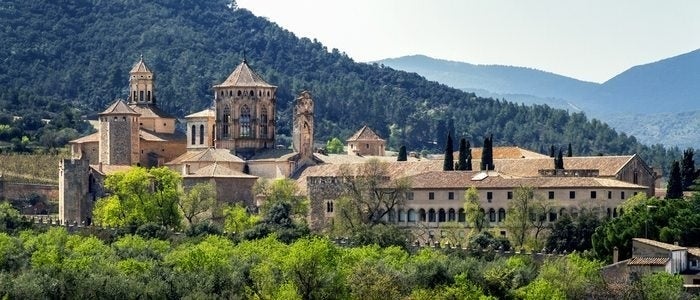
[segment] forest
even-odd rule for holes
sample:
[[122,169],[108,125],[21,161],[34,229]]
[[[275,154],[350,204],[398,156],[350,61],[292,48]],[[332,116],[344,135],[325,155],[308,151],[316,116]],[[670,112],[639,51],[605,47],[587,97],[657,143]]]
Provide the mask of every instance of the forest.
[[[642,145],[633,137],[616,131],[606,124],[579,113],[573,113],[541,105],[525,106],[498,99],[484,98],[429,81],[415,74],[398,71],[376,64],[356,63],[339,49],[329,49],[317,41],[298,37],[275,24],[236,6],[235,1],[160,0],[145,2],[126,0],[29,1],[1,0],[0,5],[0,38],[5,44],[0,49],[0,56],[5,58],[0,66],[0,139],[19,152],[31,144],[51,149],[91,130],[82,119],[93,117],[116,98],[126,98],[129,69],[141,54],[156,74],[156,99],[163,109],[180,117],[207,107],[212,101],[212,85],[223,81],[243,58],[267,81],[278,86],[277,132],[280,138],[290,135],[292,101],[297,93],[305,89],[311,91],[315,102],[316,140],[322,144],[334,137],[345,139],[364,124],[368,125],[389,142],[389,148],[396,150],[404,144],[408,151],[440,151],[447,127],[454,128],[454,138],[466,138],[477,148],[484,137],[493,133],[495,145],[512,145],[543,152],[552,145],[563,146],[571,142],[575,155],[609,155],[639,153],[652,167],[667,168],[679,152],[676,148],[666,149],[661,145]],[[22,116],[24,121],[13,120],[12,116]],[[53,120],[47,124],[36,120]],[[312,14],[298,17],[313,18]]]

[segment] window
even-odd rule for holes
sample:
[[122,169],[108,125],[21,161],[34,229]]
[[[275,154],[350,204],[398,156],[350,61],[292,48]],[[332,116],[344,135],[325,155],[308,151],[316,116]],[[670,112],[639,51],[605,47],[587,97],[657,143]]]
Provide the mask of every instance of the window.
[[513,193],[512,191],[508,191],[507,194],[507,199],[513,199]]
[[412,209],[409,209],[407,215],[408,222],[416,222],[416,211]]
[[369,149],[369,144],[366,144],[366,148]]
[[576,197],[576,192],[574,191],[570,191],[569,194],[569,198],[571,199],[575,199]]
[[436,214],[434,209],[430,209],[428,212],[428,222],[435,222],[436,220]]
[[465,222],[466,220],[466,214],[464,208],[460,208],[458,211],[458,217],[457,221],[460,222]]
[[489,203],[491,203],[493,198],[493,193],[491,192],[487,192],[487,199]]
[[501,222],[505,221],[506,215],[506,210],[504,208],[500,208],[498,212],[498,221]]
[[400,209],[398,213],[398,221],[401,222],[405,222],[406,220],[406,212],[404,212],[404,211]]
[[625,193],[626,192],[622,191],[621,190],[620,199],[625,199]]
[[222,126],[222,137],[227,137],[229,136],[229,132],[230,112],[230,108],[227,104],[224,108],[222,117],[222,121],[223,125]]
[[635,170],[633,174],[633,184],[638,184],[638,172]]
[[496,213],[494,209],[492,208],[490,209],[489,210],[489,221],[492,222],[496,222]]
[[429,192],[428,197],[429,200],[434,200],[434,192]]
[[150,101],[151,101],[151,91],[147,91],[147,100]]
[[191,128],[191,144],[193,145],[195,144],[196,136],[196,129],[195,125],[192,125]]
[[454,200],[454,192],[448,192],[448,200]]
[[241,90],[238,90],[237,93],[238,96],[240,97],[242,94]]
[[414,195],[413,192],[406,192],[406,196],[407,200],[412,200],[414,199]]
[[554,195],[555,195],[554,191],[549,191],[548,194],[548,199],[552,200],[553,198],[554,200]]
[[419,221],[424,222],[426,221],[426,213],[424,209],[420,209],[418,213],[419,217]]
[[453,207],[448,210],[448,221],[452,222],[456,221],[456,213]]
[[612,192],[610,191],[608,191],[608,199],[611,199],[612,197]]
[[264,106],[261,111],[261,118],[260,116],[261,122],[261,137],[266,138],[267,138],[268,134],[268,121],[267,110]]
[[250,124],[251,120],[250,114],[250,110],[247,105],[245,105],[241,108],[240,123],[240,131],[239,136],[242,137],[250,137],[251,135],[251,128]]
[[438,222],[445,222],[446,220],[446,213],[444,209],[439,209],[438,214]]
[[200,145],[204,144],[204,125],[200,125],[200,130],[199,143]]
[[549,212],[549,222],[554,222],[556,221],[558,216],[556,212]]
[[331,213],[335,210],[334,209],[333,201],[328,201],[326,202],[327,208],[327,213]]
[[144,100],[144,93],[143,91],[139,91],[139,102],[143,102]]
[[597,197],[597,192],[595,191],[591,191],[590,194],[590,198],[592,199],[596,199]]

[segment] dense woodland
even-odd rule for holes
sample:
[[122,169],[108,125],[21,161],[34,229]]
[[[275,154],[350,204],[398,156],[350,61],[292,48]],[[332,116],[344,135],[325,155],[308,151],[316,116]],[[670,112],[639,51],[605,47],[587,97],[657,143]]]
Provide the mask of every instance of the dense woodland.
[[[616,132],[600,121],[587,119],[585,115],[541,106],[523,106],[502,100],[486,99],[426,80],[415,74],[398,71],[379,65],[357,63],[337,49],[328,49],[318,42],[296,36],[273,23],[236,6],[232,1],[157,0],[145,3],[128,0],[109,1],[89,0],[63,1],[4,1],[0,2],[0,39],[5,44],[0,49],[0,57],[4,58],[0,67],[0,104],[1,112],[0,139],[11,142],[21,151],[23,145],[34,143],[48,147],[89,131],[80,116],[93,116],[117,97],[126,98],[129,69],[142,53],[157,77],[157,101],[162,108],[180,117],[208,106],[212,100],[211,86],[222,81],[244,57],[268,81],[278,86],[278,131],[281,136],[290,134],[291,103],[296,93],[304,89],[311,90],[316,104],[316,139],[322,143],[333,137],[346,138],[365,123],[389,141],[390,147],[397,150],[403,144],[410,151],[439,151],[444,146],[437,140],[446,135],[442,128],[452,120],[456,139],[464,137],[479,147],[483,136],[494,134],[494,145],[515,145],[543,152],[551,146],[572,143],[576,155],[619,154],[638,153],[652,165],[667,168],[672,157],[679,155],[678,149],[666,150],[661,145],[645,146],[637,142],[635,138]],[[7,124],[7,116],[20,115],[32,120],[64,117],[67,121],[52,125],[52,136],[45,137],[41,128],[26,128],[13,123]],[[68,132],[58,132],[63,128],[73,128]],[[297,17],[313,18],[311,14]],[[2,138],[3,131],[11,133]]]

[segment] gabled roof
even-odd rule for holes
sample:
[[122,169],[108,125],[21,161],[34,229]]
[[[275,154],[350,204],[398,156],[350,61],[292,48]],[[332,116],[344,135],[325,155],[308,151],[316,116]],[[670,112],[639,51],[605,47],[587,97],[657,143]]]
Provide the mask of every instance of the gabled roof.
[[206,148],[208,149],[189,151],[174,159],[166,164],[170,165],[186,163],[193,162],[224,162],[228,163],[230,162],[243,163],[244,161],[240,158],[230,153],[231,150],[225,149]]
[[207,118],[212,117],[212,118],[216,116],[216,111],[210,108],[207,108],[207,109],[185,116],[186,119],[193,118]]
[[99,142],[100,137],[100,133],[98,132],[85,136],[69,141],[69,143],[84,143],[95,142]]
[[118,99],[111,105],[107,108],[107,109],[97,115],[114,115],[116,114],[121,115],[125,114],[130,115],[141,115],[135,111],[126,104],[123,100],[119,99]]
[[[496,147],[493,147],[493,159],[508,159],[531,158],[549,158],[549,156],[515,146],[500,146]],[[481,159],[483,150],[483,148],[479,147],[472,147],[471,149],[472,159]],[[455,159],[458,159],[459,151],[455,151],[453,155]]]
[[667,257],[632,257],[627,263],[627,265],[653,266],[664,266],[671,259]]
[[643,238],[633,238],[633,241],[636,242],[642,243],[648,245],[658,248],[670,251],[674,251],[687,250],[687,248],[672,244],[664,243],[659,241]]
[[186,135],[183,133],[177,130],[173,133],[160,133],[140,128],[139,131],[139,138],[146,141],[157,142],[180,141],[186,140]]
[[139,113],[141,118],[167,118],[174,119],[175,117],[163,111],[156,106],[151,104],[133,104],[128,106],[133,109],[135,112]]
[[349,142],[350,141],[385,141],[379,137],[372,129],[365,125],[352,136],[346,140]]
[[[599,170],[599,177],[615,177],[623,167],[629,163],[634,157],[634,155],[628,155],[624,156],[596,156],[574,157],[564,157],[564,168],[572,170],[592,169]],[[553,158],[545,157],[546,158],[504,159],[499,159],[494,161],[495,168],[499,173],[522,177],[539,177],[538,170],[554,169]]]
[[143,59],[143,56],[141,56],[139,61],[133,66],[130,72],[131,73],[152,73],[150,69],[148,68]]
[[184,175],[184,177],[220,177],[239,178],[243,178],[256,179],[259,177],[247,174],[242,172],[230,169],[223,165],[219,165],[218,163],[214,163],[199,169],[192,174]]
[[103,175],[110,175],[119,172],[123,172],[128,171],[134,167],[135,166],[129,165],[113,165],[103,164],[101,168],[98,163],[94,165],[90,165],[90,169],[91,168],[96,172]]
[[216,87],[276,87],[266,82],[261,76],[260,76],[252,70],[245,59],[244,59],[229,76],[223,83],[213,86]]

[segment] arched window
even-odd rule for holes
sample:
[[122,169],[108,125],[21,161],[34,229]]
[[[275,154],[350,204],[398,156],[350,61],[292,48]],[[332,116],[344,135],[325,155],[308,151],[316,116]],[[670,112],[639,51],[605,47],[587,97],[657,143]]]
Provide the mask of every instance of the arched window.
[[441,208],[438,212],[438,222],[445,222],[446,220],[446,214],[445,210]]
[[249,96],[253,97],[255,95],[253,90],[250,90],[249,95]]
[[506,215],[506,210],[504,208],[500,208],[498,212],[498,221],[501,222],[505,221]]
[[251,135],[251,128],[250,123],[251,121],[250,110],[247,105],[245,105],[241,108],[240,117],[240,137],[250,137]]
[[147,91],[147,100],[150,101],[151,101],[151,91]]
[[268,121],[267,110],[264,106],[261,110],[260,120],[261,126],[261,138],[267,138],[268,136]]
[[420,209],[419,212],[419,221],[424,222],[426,221],[426,213],[424,209]]
[[241,90],[238,90],[237,92],[237,96],[239,96],[239,98],[242,94]]
[[607,210],[607,217],[610,218],[612,217],[612,213],[611,208],[608,207]]
[[496,222],[496,213],[494,209],[492,208],[490,208],[488,213],[489,217],[489,221],[492,222]]
[[191,128],[191,145],[193,145],[195,144],[196,136],[196,129],[195,125],[192,125]]
[[228,137],[229,135],[229,125],[231,113],[230,108],[227,104],[224,108],[222,118],[222,137]]
[[258,94],[258,96],[262,96],[262,91],[259,91]]
[[452,208],[451,207],[448,211],[448,218],[447,218],[449,222],[452,222],[456,221],[456,214],[454,209]]
[[270,96],[270,92],[268,90],[267,92],[267,96],[269,97]]
[[435,222],[436,220],[436,215],[435,210],[431,208],[428,212],[428,222]]
[[204,144],[204,125],[200,125],[200,130],[199,143],[200,145]]
[[408,222],[416,222],[416,211],[413,209],[409,209],[407,215]]
[[389,210],[387,214],[388,218],[388,222],[391,223],[395,223],[396,221],[396,214],[395,210],[391,209],[392,210]]
[[406,220],[406,213],[403,209],[399,209],[398,212],[398,222],[405,222]]
[[466,222],[466,214],[464,208],[460,208],[458,211],[458,217],[457,221],[460,222]]

